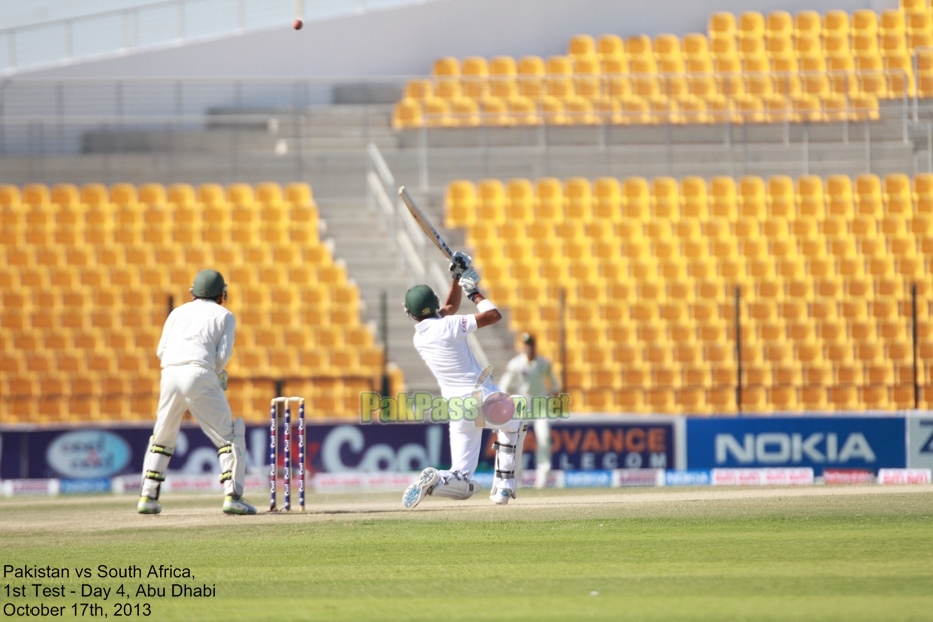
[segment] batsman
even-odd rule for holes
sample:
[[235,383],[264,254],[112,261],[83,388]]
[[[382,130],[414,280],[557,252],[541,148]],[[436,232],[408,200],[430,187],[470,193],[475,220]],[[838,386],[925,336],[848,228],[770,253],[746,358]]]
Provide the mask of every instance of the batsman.
[[[403,496],[403,507],[415,508],[427,495],[458,500],[468,499],[482,488],[472,478],[478,464],[484,427],[497,427],[495,474],[490,499],[498,505],[505,505],[515,497],[515,466],[520,434],[520,421],[513,418],[514,402],[496,387],[477,361],[466,338],[478,329],[495,324],[502,317],[496,306],[478,291],[479,275],[472,267],[472,259],[459,250],[450,257],[451,287],[443,306],[434,291],[428,285],[417,285],[408,290],[405,296],[405,311],[415,323],[414,346],[436,378],[444,398],[465,398],[476,396],[483,403],[479,411],[484,414],[475,421],[464,419],[449,422],[451,465],[450,470],[440,470],[430,467],[423,470],[416,481],[407,488]],[[458,315],[463,293],[476,305],[477,313]],[[477,380],[484,376],[484,380],[477,386]]]
[[149,447],[144,459],[142,488],[137,508],[141,514],[158,514],[161,510],[159,499],[160,487],[176,445],[182,417],[189,410],[204,432],[217,448],[222,472],[220,477],[225,493],[222,511],[228,514],[256,514],[255,508],[242,499],[246,468],[245,425],[241,417],[234,420],[225,392],[227,387],[226,366],[232,356],[236,325],[235,315],[223,306],[227,299],[227,286],[222,275],[214,270],[203,270],[196,275],[190,290],[193,300],[173,310],[165,322],[157,352],[162,368],[158,412]]

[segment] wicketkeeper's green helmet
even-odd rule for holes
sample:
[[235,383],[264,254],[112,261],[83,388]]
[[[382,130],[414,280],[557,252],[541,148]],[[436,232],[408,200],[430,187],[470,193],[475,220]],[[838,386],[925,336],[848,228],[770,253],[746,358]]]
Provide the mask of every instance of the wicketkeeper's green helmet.
[[216,298],[224,293],[226,285],[223,277],[218,271],[211,269],[201,270],[195,277],[191,289],[192,295],[198,298]]
[[428,285],[420,284],[411,288],[406,292],[405,299],[405,308],[407,313],[413,317],[420,319],[433,316],[438,312],[440,305],[437,294]]

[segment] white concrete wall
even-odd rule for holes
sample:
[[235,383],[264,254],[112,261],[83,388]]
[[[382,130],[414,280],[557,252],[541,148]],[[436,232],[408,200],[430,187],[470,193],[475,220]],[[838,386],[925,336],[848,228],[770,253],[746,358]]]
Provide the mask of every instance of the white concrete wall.
[[563,53],[571,35],[614,33],[618,35],[705,32],[708,16],[719,9],[733,12],[814,9],[822,12],[833,8],[851,11],[864,7],[879,10],[896,6],[896,0],[449,0],[311,23],[298,33],[285,24],[277,29],[38,72],[28,74],[35,77],[194,77],[379,75],[429,74],[433,59],[440,56],[547,55]]

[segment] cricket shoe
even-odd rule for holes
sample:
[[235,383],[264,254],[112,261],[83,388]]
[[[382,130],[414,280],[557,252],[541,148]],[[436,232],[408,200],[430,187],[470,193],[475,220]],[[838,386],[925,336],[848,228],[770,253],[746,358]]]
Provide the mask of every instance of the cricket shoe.
[[229,495],[225,497],[223,505],[223,511],[225,514],[238,515],[253,515],[257,513],[256,508],[248,503],[240,497],[238,498]]
[[498,505],[507,505],[511,497],[510,492],[506,489],[495,489],[495,487],[490,495],[490,500]]
[[137,508],[138,513],[143,514],[149,514],[153,515],[161,513],[161,506],[157,500],[145,496],[141,496],[138,501]]
[[436,484],[439,478],[437,470],[433,468],[429,467],[421,472],[416,481],[409,486],[404,492],[402,501],[403,505],[406,509],[411,509],[417,506]]

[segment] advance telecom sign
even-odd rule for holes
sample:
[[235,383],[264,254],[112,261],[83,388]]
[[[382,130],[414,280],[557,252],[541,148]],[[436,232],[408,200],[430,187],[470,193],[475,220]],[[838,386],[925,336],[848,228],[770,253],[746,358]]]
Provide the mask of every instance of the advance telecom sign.
[[824,468],[858,469],[902,468],[906,465],[905,421],[902,417],[730,417],[732,418],[687,419],[687,464],[690,469],[791,467],[813,467],[815,475],[821,475]]

